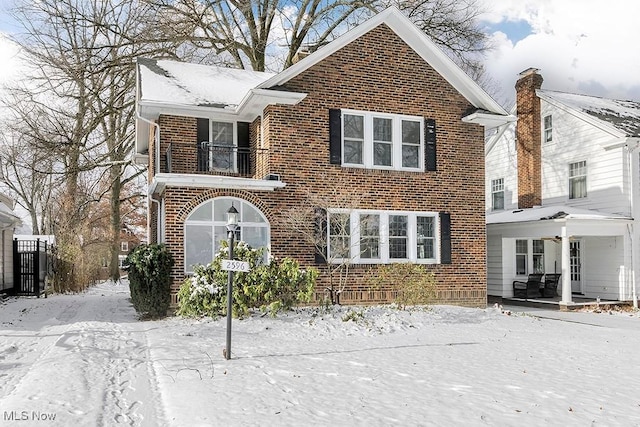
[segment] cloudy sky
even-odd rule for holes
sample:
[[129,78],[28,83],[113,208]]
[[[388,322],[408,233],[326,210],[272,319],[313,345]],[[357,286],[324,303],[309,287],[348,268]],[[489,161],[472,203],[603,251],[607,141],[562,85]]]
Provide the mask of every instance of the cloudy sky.
[[598,0],[479,0],[486,3],[486,8],[489,12],[482,23],[490,34],[495,48],[486,58],[487,71],[502,87],[503,97],[514,99],[514,86],[519,72],[531,67],[538,68],[544,79],[543,88],[547,89],[623,99],[640,100],[640,50],[637,44],[640,39],[640,26],[637,21],[640,14],[640,2],[629,0],[609,0],[605,2]]
[[[490,35],[495,49],[486,56],[486,68],[499,90],[496,99],[507,105],[514,97],[514,86],[518,73],[530,67],[539,68],[545,80],[542,88],[622,99],[640,100],[640,50],[636,44],[640,39],[640,26],[637,21],[640,14],[640,2],[628,0],[536,0],[477,0],[485,3],[485,8],[489,11],[483,18],[482,24]],[[15,50],[0,37],[0,83],[16,71]],[[0,32],[15,29],[5,12],[13,0],[0,0]]]

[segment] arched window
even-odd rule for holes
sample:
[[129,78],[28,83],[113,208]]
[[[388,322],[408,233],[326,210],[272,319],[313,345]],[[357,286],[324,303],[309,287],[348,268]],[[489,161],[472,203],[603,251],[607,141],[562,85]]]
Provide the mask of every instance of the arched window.
[[265,247],[268,251],[270,240],[270,228],[265,216],[252,204],[241,199],[229,197],[220,197],[205,202],[192,211],[185,222],[184,242],[185,246],[185,273],[192,273],[194,265],[199,264],[205,265],[211,262],[220,247],[220,242],[227,239],[226,223],[227,219],[227,212],[232,205],[239,211],[239,229],[236,233],[236,239],[244,241],[252,247],[257,248]]

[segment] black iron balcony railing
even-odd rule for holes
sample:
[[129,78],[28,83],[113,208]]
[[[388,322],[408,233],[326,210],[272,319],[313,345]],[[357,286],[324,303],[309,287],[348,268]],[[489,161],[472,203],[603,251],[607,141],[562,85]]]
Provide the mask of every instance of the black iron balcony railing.
[[198,150],[197,157],[198,161],[197,170],[200,172],[217,172],[230,173],[242,175],[249,175],[251,170],[250,151],[249,147],[240,147],[225,145],[219,145],[208,142],[202,142],[198,144]]
[[258,161],[258,156],[262,155],[267,150],[259,149],[252,150],[248,147],[240,147],[225,145],[220,145],[205,141],[197,144],[196,164],[180,161],[183,157],[182,153],[177,153],[170,143],[165,153],[165,170],[169,173],[217,173],[228,175],[250,176],[254,174],[255,161]]

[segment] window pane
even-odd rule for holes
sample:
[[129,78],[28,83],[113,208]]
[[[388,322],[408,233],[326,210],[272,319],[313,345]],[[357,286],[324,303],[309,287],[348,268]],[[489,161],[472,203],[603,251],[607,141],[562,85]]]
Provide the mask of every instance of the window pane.
[[552,115],[548,115],[544,117],[544,141],[547,142],[551,142],[552,140]]
[[268,246],[267,235],[267,231],[266,227],[261,227],[241,226],[241,237],[243,241],[253,248],[259,248]]
[[392,119],[373,118],[373,135],[374,141],[381,141],[392,142]]
[[350,258],[350,215],[348,214],[335,213],[329,215],[329,257],[333,259],[338,258]]
[[358,116],[345,114],[343,119],[344,125],[344,137],[350,139],[364,139],[364,116]]
[[504,208],[504,194],[503,190],[498,192],[494,192],[492,195],[492,209],[495,210],[503,210]]
[[434,217],[417,216],[417,259],[431,259],[435,257],[434,244]]
[[528,246],[528,240],[516,240],[516,275],[526,275],[528,272],[527,262]]
[[350,141],[344,140],[344,162],[351,164],[363,164],[363,141]]
[[415,168],[419,167],[419,146],[407,145],[402,145],[402,167]]
[[211,122],[212,134],[212,139],[214,144],[227,145],[233,145],[233,123],[215,122]]
[[205,203],[200,206],[189,215],[189,220],[198,221],[212,221],[212,204],[210,201]]
[[213,258],[213,244],[212,227],[205,225],[193,225],[187,224],[185,228],[185,264],[188,271],[193,271],[193,266],[196,264],[200,264],[205,265],[211,262]]
[[374,143],[374,164],[380,166],[392,166],[392,145],[384,143]]
[[223,221],[226,225],[227,219],[227,213],[229,209],[230,209],[232,205],[239,211],[241,210],[241,203],[228,198],[222,198],[214,200],[214,221]]
[[420,144],[420,122],[403,120],[402,123],[402,143],[408,143],[418,145]]
[[[221,247],[221,241],[228,239],[228,232],[225,226],[214,226],[214,255],[218,253]],[[241,238],[237,234],[234,238],[238,240]]]
[[241,211],[241,221],[244,222],[263,223],[265,221],[261,214],[258,210],[247,204],[243,203]]
[[517,255],[516,258],[516,274],[519,275],[526,275],[527,273],[526,260],[526,256],[524,255]]
[[407,259],[407,225],[408,223],[407,216],[393,215],[389,215],[389,257],[392,259]]
[[569,199],[583,198],[587,196],[587,189],[586,176],[587,172],[586,167],[586,161],[581,161],[569,165]]
[[364,259],[379,259],[379,215],[371,214],[360,214],[360,257]]

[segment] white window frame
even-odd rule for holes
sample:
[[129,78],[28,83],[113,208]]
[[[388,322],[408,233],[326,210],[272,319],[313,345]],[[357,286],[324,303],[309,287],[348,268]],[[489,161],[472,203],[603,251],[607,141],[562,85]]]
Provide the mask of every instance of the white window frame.
[[[232,128],[232,145],[227,146],[233,150],[232,151],[231,159],[232,159],[231,169],[219,168],[214,167],[213,158],[209,158],[209,161],[207,167],[209,171],[218,171],[223,172],[238,173],[237,162],[237,152],[238,146],[237,133],[237,122],[235,121],[224,120],[214,119],[209,119],[209,138],[208,145],[216,145],[213,136],[213,131],[214,123],[231,124]],[[226,146],[228,145],[221,144],[216,144],[219,145]]]
[[[520,239],[515,239],[514,254],[515,254],[514,263],[514,270],[517,277],[524,277],[534,273],[545,274],[546,263],[545,260],[545,255],[546,245],[544,240],[541,239],[524,238]],[[519,273],[517,267],[517,262],[518,256],[524,256],[525,262],[525,273]],[[518,252],[518,242],[521,241],[526,242],[526,252]],[[542,245],[542,252],[534,252],[534,241],[540,241]],[[541,260],[542,271],[535,271],[536,264],[535,259],[539,257]]]
[[[266,241],[265,262],[268,262],[268,254],[270,251],[271,226],[263,212],[257,206],[246,200],[238,198],[226,196],[222,196],[211,199],[205,201],[193,209],[183,224],[183,242],[184,270],[185,274],[189,275],[193,273],[193,268],[189,265],[187,257],[187,226],[190,225],[211,227],[211,235],[214,240],[216,227],[226,227],[226,217],[222,220],[214,220],[215,214],[215,205],[211,213],[211,219],[205,219],[194,220],[190,219],[191,215],[204,204],[217,201],[227,200],[232,202],[234,206],[240,213],[240,218],[235,237],[237,241],[243,240],[244,227],[253,227],[266,228]],[[255,209],[261,216],[264,222],[249,222],[241,220],[244,214],[243,210],[243,204]],[[216,246],[216,242],[212,240],[212,253],[211,262],[217,253]],[[225,230],[225,237],[227,232]]]
[[[350,221],[350,258],[330,258],[329,262],[333,264],[340,264],[348,262],[354,264],[385,264],[403,262],[410,262],[424,264],[437,264],[441,263],[440,242],[440,224],[438,212],[394,211],[367,210],[328,209],[327,238],[327,250],[331,255],[331,243],[329,237],[331,214],[348,214]],[[378,215],[380,220],[379,253],[379,258],[361,258],[360,239],[360,215]],[[407,259],[389,258],[389,216],[407,216]],[[418,258],[417,217],[432,217],[434,222],[433,241],[433,258]]]
[[128,252],[129,250],[129,246],[128,241],[121,241],[121,252]]
[[[587,160],[580,160],[582,161],[573,162],[569,163],[568,168],[568,199],[573,200],[583,199],[587,197],[588,193],[588,179]],[[576,197],[574,194],[572,198],[572,191],[573,181],[584,178],[584,194]],[[576,175],[572,175],[572,166],[577,168],[581,168],[581,173]]]
[[[425,144],[424,137],[424,117],[416,116],[361,111],[355,110],[341,110],[341,129],[342,139],[341,143],[342,157],[342,166],[372,169],[411,171],[424,171],[424,149]],[[345,161],[344,115],[360,116],[363,117],[363,131],[364,135],[362,159],[363,163],[349,163]],[[374,165],[374,153],[373,122],[374,118],[379,119],[392,119],[391,166]],[[402,153],[403,145],[413,145],[411,144],[403,144],[402,135],[402,125],[403,121],[419,122],[420,130],[420,143],[418,149],[418,167],[402,167]]]
[[549,143],[553,142],[553,123],[552,116],[553,115],[549,114],[543,117],[543,132],[542,134],[544,143]]
[[[498,178],[491,180],[491,207],[492,211],[499,210],[505,210],[505,195],[504,178]],[[495,203],[495,197],[498,193],[502,193],[502,208],[496,208]]]

